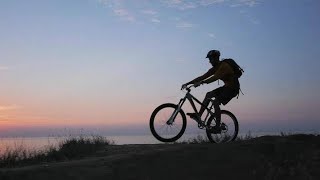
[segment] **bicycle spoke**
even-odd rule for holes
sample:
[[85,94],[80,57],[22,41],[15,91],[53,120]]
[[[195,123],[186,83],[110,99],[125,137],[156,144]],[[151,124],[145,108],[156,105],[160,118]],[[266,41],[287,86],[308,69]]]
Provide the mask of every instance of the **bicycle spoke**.
[[166,124],[162,125],[159,129],[160,130],[164,128],[165,126],[166,128]]
[[164,104],[155,109],[155,110],[152,114],[150,120],[150,128],[153,135],[159,140],[163,142],[172,142],[180,138],[184,132],[186,128],[186,119],[184,114],[181,109],[172,120],[172,124],[168,123],[169,120],[172,116],[175,111],[177,107],[176,105],[172,104]]
[[172,125],[174,126],[169,126],[174,130],[176,131],[174,132],[179,132],[180,128],[176,127],[178,126]]

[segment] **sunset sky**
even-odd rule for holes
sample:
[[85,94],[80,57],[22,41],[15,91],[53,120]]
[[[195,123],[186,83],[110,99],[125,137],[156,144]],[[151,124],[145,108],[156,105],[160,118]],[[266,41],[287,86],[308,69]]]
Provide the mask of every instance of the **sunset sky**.
[[[170,102],[177,103],[184,94],[180,89],[181,85],[206,72],[211,66],[205,58],[207,52],[212,49],[220,49],[222,58],[233,57],[243,68],[245,72],[240,80],[243,93],[238,99],[234,99],[226,106],[221,108],[231,110],[238,118],[240,123],[253,128],[262,128],[268,126],[304,129],[320,129],[320,77],[319,73],[320,61],[320,1],[315,0],[139,0],[0,0],[0,131],[28,128],[53,127],[111,127],[147,125],[153,109],[163,103]],[[206,92],[222,85],[221,81],[208,85],[204,85],[192,91],[195,96],[202,100]]]

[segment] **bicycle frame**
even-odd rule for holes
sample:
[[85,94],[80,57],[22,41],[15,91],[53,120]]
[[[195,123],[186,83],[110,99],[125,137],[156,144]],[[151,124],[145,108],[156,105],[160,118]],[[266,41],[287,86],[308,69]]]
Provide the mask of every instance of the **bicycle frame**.
[[[167,124],[172,124],[178,113],[181,109],[186,100],[188,100],[190,103],[194,111],[194,112],[199,113],[197,109],[193,100],[195,101],[202,106],[203,106],[203,103],[201,102],[190,93],[190,87],[185,89],[187,89],[187,92],[184,98],[180,99],[177,109],[176,109],[167,122]],[[212,100],[210,101],[211,103],[210,108],[206,107],[205,109],[207,110],[207,114],[203,122],[206,122],[210,113],[210,115],[214,115],[214,114],[211,110],[213,106]]]
[[[182,107],[187,100],[189,101],[195,113],[197,113],[200,117],[198,110],[198,104],[200,104],[202,109],[206,111],[203,118],[203,116],[199,118],[191,116],[193,114],[186,114],[196,121],[198,128],[204,130],[210,142],[219,143],[227,142],[235,140],[237,136],[239,129],[239,125],[236,117],[230,112],[226,110],[221,110],[221,116],[223,113],[223,122],[220,118],[218,123],[216,117],[217,113],[215,108],[219,108],[214,99],[208,99],[209,104],[206,106],[191,94],[191,90],[189,89],[193,86],[182,87],[186,89],[185,96],[178,101],[177,104],[169,103],[165,103],[160,105],[153,111],[151,115],[149,124],[152,135],[158,140],[162,142],[173,142],[177,140],[182,137],[186,129],[187,125],[187,118],[185,113],[182,109]],[[187,110],[192,112],[191,108]],[[178,115],[180,119],[176,119]],[[157,114],[161,113],[161,115]]]

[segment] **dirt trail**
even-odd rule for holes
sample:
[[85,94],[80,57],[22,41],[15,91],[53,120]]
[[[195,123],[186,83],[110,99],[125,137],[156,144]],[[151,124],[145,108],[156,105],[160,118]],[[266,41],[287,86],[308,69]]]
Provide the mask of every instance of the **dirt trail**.
[[77,179],[86,179],[92,177],[98,178],[99,177],[103,178],[112,176],[113,171],[114,169],[113,164],[117,162],[136,157],[150,154],[157,153],[164,151],[168,152],[175,149],[180,148],[184,145],[169,145],[161,144],[145,145],[147,144],[140,145],[108,145],[103,149],[97,152],[92,156],[87,157],[83,159],[69,161],[63,162],[58,162],[46,163],[16,168],[6,168],[0,169],[0,180],[11,179],[43,179],[41,178],[50,179],[70,179],[68,178]]

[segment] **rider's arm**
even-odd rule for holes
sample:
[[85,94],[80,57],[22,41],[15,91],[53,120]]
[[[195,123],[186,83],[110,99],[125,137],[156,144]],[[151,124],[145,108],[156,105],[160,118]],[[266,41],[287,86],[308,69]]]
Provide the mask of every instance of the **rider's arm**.
[[213,77],[212,75],[211,77],[204,80],[203,83],[207,83],[208,84],[222,78],[223,77],[227,74],[228,74],[231,72],[232,74],[232,70],[230,66],[226,63],[222,63],[215,73]]
[[192,84],[203,81],[204,80],[208,78],[213,75],[214,75],[215,70],[213,69],[215,68],[210,68],[212,69],[209,69],[206,73],[201,76],[200,76],[189,82],[186,84]]

